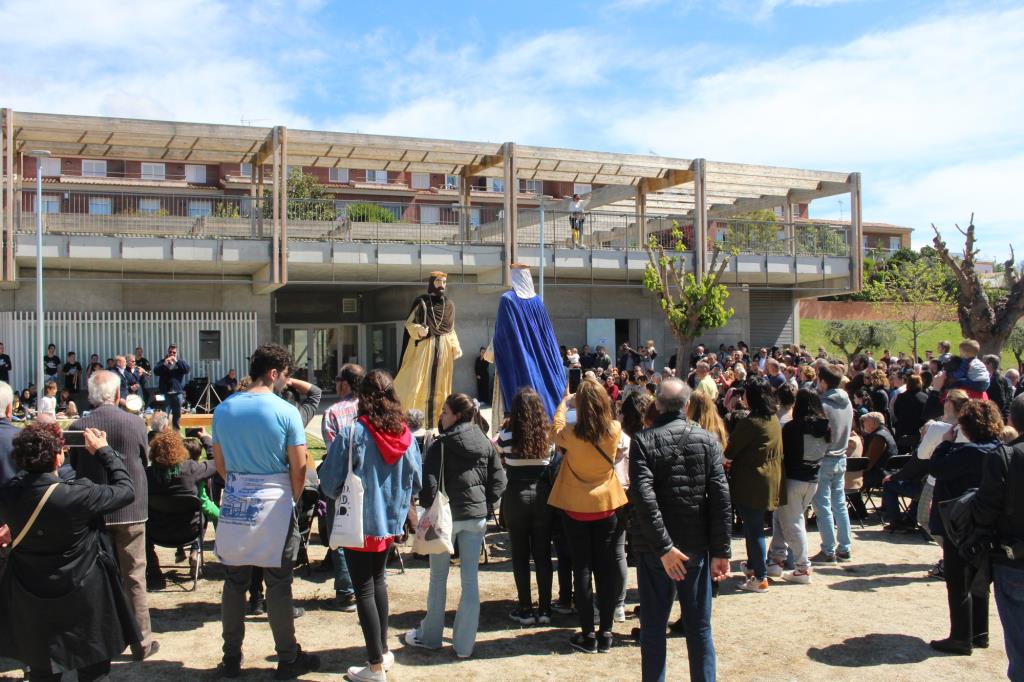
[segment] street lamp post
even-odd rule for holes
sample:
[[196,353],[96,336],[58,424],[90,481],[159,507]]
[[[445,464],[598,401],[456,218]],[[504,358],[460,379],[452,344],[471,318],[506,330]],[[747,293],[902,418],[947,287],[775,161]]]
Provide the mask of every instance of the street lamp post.
[[50,152],[45,150],[32,150],[27,155],[36,158],[36,199],[35,203],[36,225],[36,319],[37,326],[36,339],[36,386],[37,404],[40,397],[44,395],[44,363],[45,351],[43,293],[43,268],[42,245],[43,206],[42,199],[42,160],[50,156]]

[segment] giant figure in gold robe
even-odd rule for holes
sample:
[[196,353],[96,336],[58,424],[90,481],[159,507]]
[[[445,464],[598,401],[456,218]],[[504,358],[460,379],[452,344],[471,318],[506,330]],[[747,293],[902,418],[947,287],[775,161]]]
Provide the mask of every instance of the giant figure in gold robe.
[[454,362],[463,354],[454,328],[454,305],[445,295],[447,275],[442,272],[432,272],[427,293],[416,298],[405,324],[408,337],[400,369],[394,381],[394,387],[404,409],[418,409],[422,411],[430,428],[435,427],[439,418],[444,401],[452,390]]

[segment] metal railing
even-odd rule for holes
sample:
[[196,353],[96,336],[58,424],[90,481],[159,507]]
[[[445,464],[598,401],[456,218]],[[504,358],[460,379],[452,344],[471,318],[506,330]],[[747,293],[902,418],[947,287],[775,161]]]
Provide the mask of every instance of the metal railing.
[[[260,196],[193,193],[145,193],[100,189],[84,191],[43,191],[44,229],[49,234],[242,239],[263,239],[269,237],[271,228],[270,201]],[[337,241],[426,244],[502,244],[504,237],[504,214],[502,205],[495,203],[461,206],[452,203],[413,201],[374,201],[340,196],[320,199],[288,198],[286,211],[289,240]],[[686,250],[694,248],[692,220],[677,216],[647,216],[644,226],[639,226],[634,213],[586,210],[582,213],[545,209],[543,242],[547,247],[624,250],[642,250],[648,238],[668,248],[675,248],[674,230],[679,230]],[[822,222],[793,222],[790,226],[778,221],[716,220],[710,224],[706,245],[709,252],[716,246],[735,253],[754,255],[850,257],[850,227]],[[533,206],[518,209],[518,243],[529,247],[541,244],[541,209]],[[19,233],[31,233],[35,231],[34,196],[24,193],[17,221]],[[867,249],[864,254],[892,255],[887,250]]]

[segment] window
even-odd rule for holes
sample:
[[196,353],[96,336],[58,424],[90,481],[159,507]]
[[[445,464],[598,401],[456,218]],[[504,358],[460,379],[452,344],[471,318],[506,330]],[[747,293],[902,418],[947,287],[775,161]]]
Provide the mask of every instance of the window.
[[411,174],[411,185],[412,189],[416,189],[425,190],[430,188],[430,173],[414,173]]
[[897,236],[889,236],[889,249],[894,252],[899,250],[902,246],[902,241],[901,237]]
[[420,205],[420,220],[421,224],[436,224],[440,223],[441,207],[434,205]]
[[108,197],[89,197],[89,215],[112,215],[112,200]]
[[41,168],[42,176],[47,177],[59,177],[61,174],[61,159],[53,157],[45,157],[41,159]]
[[141,163],[141,177],[145,180],[155,180],[160,181],[165,180],[165,164],[161,163]]
[[104,160],[83,160],[82,165],[82,173],[83,177],[107,177],[107,162]]
[[60,195],[54,194],[44,194],[42,198],[42,212],[45,214],[60,214],[61,200]]
[[522,180],[521,182],[522,192],[533,194],[543,194],[543,181],[539,180]]
[[190,165],[185,165],[185,174],[187,182],[195,184],[205,184],[207,181],[207,170],[205,165]]
[[481,208],[476,207],[472,208],[471,207],[470,224],[475,227],[480,227],[481,223]]
[[344,184],[349,182],[349,169],[345,168],[331,168],[329,171],[329,181],[333,183],[339,183]]
[[240,166],[239,175],[242,177],[252,177],[252,168],[253,168],[251,163],[241,163]]
[[189,217],[207,217],[211,215],[212,211],[212,206],[210,200],[190,200],[188,205]]
[[445,189],[458,189],[460,186],[460,182],[461,178],[457,175],[449,174],[445,176],[445,181],[444,185]]
[[727,235],[727,231],[724,229],[718,228],[715,233],[715,240],[720,243],[725,242]]
[[573,193],[576,194],[583,195],[588,194],[592,192],[592,184],[588,183],[573,183]]
[[138,211],[140,214],[151,215],[157,214],[160,210],[160,200],[157,198],[140,198],[138,204]]
[[486,185],[487,191],[494,192],[504,192],[504,180],[497,178],[486,178]]
[[366,170],[366,183],[388,184],[388,175],[386,170]]

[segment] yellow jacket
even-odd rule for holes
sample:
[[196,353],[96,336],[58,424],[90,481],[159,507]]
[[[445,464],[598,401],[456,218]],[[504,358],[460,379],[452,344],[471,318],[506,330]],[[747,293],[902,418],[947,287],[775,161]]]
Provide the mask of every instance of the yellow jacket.
[[554,416],[555,444],[564,454],[556,480],[549,495],[548,504],[560,509],[580,513],[593,513],[613,511],[627,504],[627,497],[613,467],[620,440],[621,426],[616,420],[612,422],[611,434],[600,443],[604,456],[591,444],[578,438],[572,428],[566,428],[566,405],[564,400]]

